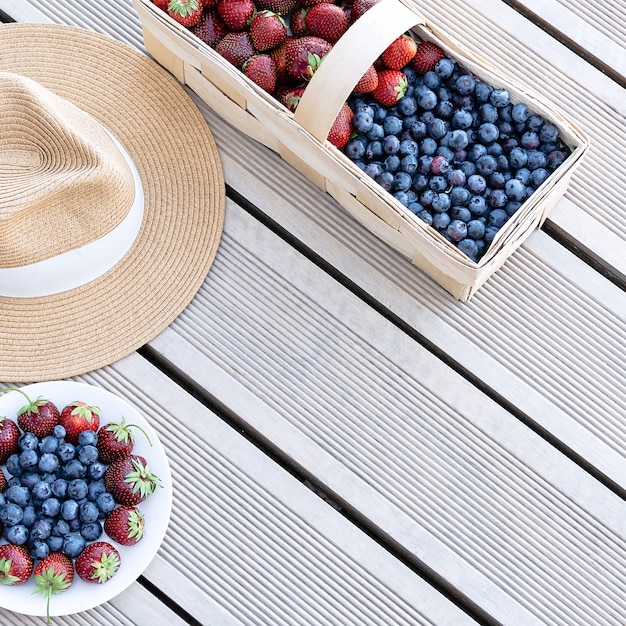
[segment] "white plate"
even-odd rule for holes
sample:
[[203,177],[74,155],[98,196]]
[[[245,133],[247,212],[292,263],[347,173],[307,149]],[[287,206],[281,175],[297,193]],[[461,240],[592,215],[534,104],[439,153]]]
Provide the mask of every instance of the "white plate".
[[[151,447],[141,432],[135,429],[135,443],[134,452],[143,456],[147,461],[151,471],[159,477],[162,485],[139,506],[145,517],[145,531],[143,539],[134,546],[124,547],[112,541],[103,533],[100,540],[108,541],[120,551],[121,565],[116,575],[104,584],[87,583],[75,576],[72,587],[50,599],[50,616],[66,615],[85,611],[106,602],[130,586],[144,571],[155,555],[164,537],[169,521],[172,503],[172,486],[170,469],[164,449],[155,431],[137,409],[124,400],[105,390],[87,384],[69,381],[57,381],[33,384],[21,387],[32,400],[41,395],[55,403],[60,410],[69,403],[78,400],[101,409],[100,424],[119,422],[123,415],[127,423],[139,425],[145,430],[152,443]],[[39,594],[32,595],[35,585],[32,577],[28,582],[15,586],[0,585],[0,607],[23,614],[39,616],[46,616],[46,600]],[[0,415],[16,420],[17,411],[25,404],[25,397],[17,391],[0,394]]]

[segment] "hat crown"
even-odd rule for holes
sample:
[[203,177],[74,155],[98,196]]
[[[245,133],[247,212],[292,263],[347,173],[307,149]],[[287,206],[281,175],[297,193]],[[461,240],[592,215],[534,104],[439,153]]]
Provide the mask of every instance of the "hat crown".
[[11,73],[0,72],[0,229],[0,268],[20,267],[44,260],[80,247],[105,235],[123,220],[132,205],[135,191],[132,174],[127,163],[107,131],[90,115],[31,79]]

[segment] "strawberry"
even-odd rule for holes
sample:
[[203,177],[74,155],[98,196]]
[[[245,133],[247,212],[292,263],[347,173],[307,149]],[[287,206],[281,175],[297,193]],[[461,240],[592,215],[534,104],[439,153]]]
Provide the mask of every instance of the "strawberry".
[[325,3],[333,3],[333,0],[300,0],[300,4],[305,7],[312,6],[316,4]]
[[16,423],[12,420],[4,416],[0,416],[0,464],[4,465],[11,454],[18,452],[19,449],[18,442],[20,435],[20,431]]
[[373,6],[381,0],[354,0],[351,10],[351,18],[352,24],[368,10]]
[[283,43],[287,35],[287,28],[284,20],[279,14],[267,10],[255,13],[250,23],[249,31],[254,46],[256,50],[261,52],[269,50]]
[[131,505],[137,505],[151,495],[160,483],[160,479],[151,472],[145,458],[138,455],[131,455],[113,462],[108,466],[104,478],[106,489],[119,504]]
[[23,390],[17,389],[27,400],[27,404],[20,408],[17,414],[17,424],[23,431],[35,433],[39,438],[43,438],[51,433],[55,425],[59,423],[59,411],[55,404],[48,400],[41,397],[31,400]]
[[202,0],[170,0],[167,11],[170,16],[186,28],[193,26],[198,23],[201,17],[203,9]]
[[152,1],[157,7],[166,12],[167,12],[169,3],[169,0],[152,0]]
[[296,37],[300,37],[308,33],[305,21],[305,19],[307,12],[307,8],[301,8],[293,12],[290,17],[290,27],[292,34]]
[[442,59],[445,55],[442,49],[430,42],[426,41],[421,41],[417,48],[417,51],[411,63],[411,65],[418,74],[423,74],[429,71],[433,70],[438,61]]
[[38,563],[34,570],[33,575],[36,587],[33,593],[41,593],[47,602],[47,623],[50,624],[50,599],[52,595],[58,594],[68,589],[71,585],[74,579],[74,568],[72,560],[67,556],[60,552],[51,552],[48,556]]
[[375,90],[378,85],[378,74],[376,70],[372,64],[352,90],[357,93],[369,93]]
[[267,92],[271,94],[275,88],[277,79],[276,68],[276,64],[270,55],[266,54],[259,54],[251,57],[242,65],[242,72],[249,78]]
[[301,85],[294,87],[288,87],[286,86],[276,93],[277,99],[287,108],[292,112],[296,109],[305,88],[306,87]]
[[242,31],[246,29],[250,20],[255,12],[256,8],[252,0],[220,0],[217,4],[217,10],[227,27],[232,31]]
[[0,493],[5,491],[6,490],[8,486],[8,482],[3,470],[0,467]]
[[319,37],[334,44],[345,33],[349,25],[348,20],[342,8],[338,5],[326,3],[321,3],[311,6],[307,11],[304,19],[306,28],[311,35]]
[[289,42],[285,51],[286,59],[286,68],[289,75],[298,80],[310,80],[316,71],[325,56],[332,48],[332,44],[322,38],[306,35],[306,36],[295,38]]
[[74,401],[63,408],[61,412],[59,423],[65,428],[66,432],[65,440],[75,445],[78,443],[78,437],[81,432],[87,430],[97,431],[100,425],[100,408],[93,406],[89,406],[85,403],[81,401]]
[[336,117],[330,130],[328,136],[328,141],[338,148],[342,148],[349,140],[353,130],[352,123],[353,113],[347,103],[344,103],[340,111]]
[[255,4],[256,4],[258,10],[268,10],[285,16],[291,13],[297,4],[297,0],[257,0]]
[[75,561],[75,570],[77,575],[86,582],[100,584],[104,583],[111,579],[118,571],[121,563],[121,558],[117,549],[109,543],[105,541],[97,541],[87,545]]
[[0,546],[0,584],[5,585],[16,585],[24,583],[28,580],[33,570],[33,561],[29,555],[26,547],[8,543]]
[[294,39],[291,35],[288,34],[284,42],[269,52],[274,61],[276,66],[277,84],[283,84],[295,81],[288,75],[286,65],[286,54],[287,44]]
[[190,31],[209,46],[213,47],[229,32],[227,27],[218,13],[214,10],[207,10],[205,9],[199,22],[194,26],[190,28]]
[[392,42],[382,53],[382,60],[387,68],[392,69],[399,70],[406,66],[414,57],[417,51],[417,44],[414,39],[407,35],[401,35]]
[[131,428],[136,428],[141,431],[151,445],[150,439],[145,431],[139,426],[135,424],[127,424],[123,416],[120,422],[105,424],[98,429],[97,447],[99,455],[99,459],[102,463],[109,464],[116,460],[130,455],[133,451],[135,439]]
[[106,518],[104,524],[104,530],[111,539],[124,546],[131,546],[136,544],[143,538],[144,532],[145,520],[141,511],[135,506],[122,505],[110,512]]
[[247,31],[227,33],[215,46],[215,50],[228,61],[240,70],[242,66],[249,57],[253,56],[255,52],[251,37]]
[[378,72],[378,84],[372,95],[377,101],[386,106],[394,106],[405,94],[408,86],[406,77],[403,72],[397,70],[388,69]]

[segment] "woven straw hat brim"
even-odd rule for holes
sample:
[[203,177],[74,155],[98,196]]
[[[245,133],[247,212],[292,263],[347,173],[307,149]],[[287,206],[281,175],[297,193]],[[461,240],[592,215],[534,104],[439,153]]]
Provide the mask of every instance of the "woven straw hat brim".
[[70,26],[46,24],[7,24],[0,27],[0,70],[29,76],[94,116],[119,139],[133,160],[141,178],[145,196],[144,216],[140,234],[129,252],[110,272],[80,288],[46,297],[13,299],[0,296],[0,381],[29,382],[64,378],[97,369],[123,358],[158,335],[183,311],[201,286],[214,259],[222,233],[225,199],[223,174],[217,148],[204,118],[179,83],[148,57],[109,37]]

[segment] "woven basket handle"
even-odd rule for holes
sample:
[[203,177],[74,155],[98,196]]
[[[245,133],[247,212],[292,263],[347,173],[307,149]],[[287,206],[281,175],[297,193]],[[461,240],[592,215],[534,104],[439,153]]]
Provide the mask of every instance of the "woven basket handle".
[[294,114],[294,120],[323,143],[326,139],[337,114],[355,86],[369,67],[396,38],[418,24],[426,25],[426,19],[415,11],[397,0],[381,0],[362,15],[336,43],[330,53],[326,56],[305,90]]

